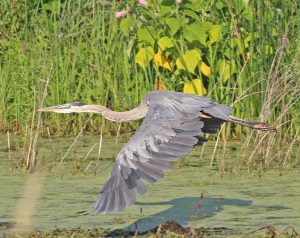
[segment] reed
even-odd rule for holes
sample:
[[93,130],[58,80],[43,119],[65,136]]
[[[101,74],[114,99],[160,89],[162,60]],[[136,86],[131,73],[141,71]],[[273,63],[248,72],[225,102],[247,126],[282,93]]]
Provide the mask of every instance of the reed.
[[[25,133],[32,120],[34,111],[34,101],[39,102],[45,86],[45,80],[53,60],[53,73],[44,106],[60,104],[71,101],[80,101],[86,103],[100,103],[118,110],[125,110],[136,106],[144,95],[155,88],[155,83],[158,77],[162,77],[170,90],[182,90],[182,85],[172,73],[158,72],[153,65],[145,71],[138,66],[134,60],[136,41],[130,41],[122,34],[118,20],[114,15],[119,5],[116,1],[69,0],[63,1],[53,0],[46,3],[42,1],[13,1],[3,0],[0,4],[0,12],[2,25],[0,47],[0,130]],[[211,14],[216,22],[227,25],[225,37],[220,43],[208,47],[205,53],[208,57],[207,62],[212,69],[212,73],[205,81],[209,97],[224,103],[234,105],[234,116],[255,120],[260,119],[281,127],[280,136],[293,138],[299,134],[299,86],[299,42],[294,41],[299,37],[299,6],[296,1],[255,1],[244,7],[244,1],[224,1],[221,9],[209,9],[223,14]],[[53,135],[77,134],[84,125],[88,115],[70,115],[44,114],[44,130],[49,127]],[[101,124],[105,123],[103,134],[116,134],[118,127],[94,115],[86,126],[86,130],[96,134],[100,132]],[[236,71],[226,83],[215,68],[219,61],[229,56],[236,62]],[[227,126],[222,133],[227,136],[240,137],[249,136],[251,132],[246,128]],[[121,132],[131,131],[138,126],[138,121],[122,125]],[[238,48],[226,48],[236,38]]]

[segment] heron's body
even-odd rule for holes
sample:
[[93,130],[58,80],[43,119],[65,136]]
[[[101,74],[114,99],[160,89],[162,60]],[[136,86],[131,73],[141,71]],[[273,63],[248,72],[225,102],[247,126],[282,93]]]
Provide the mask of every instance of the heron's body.
[[119,211],[133,204],[136,200],[136,192],[143,194],[146,192],[145,182],[154,183],[159,179],[163,177],[163,170],[172,169],[172,162],[178,160],[181,156],[190,152],[195,144],[200,144],[206,141],[205,137],[201,137],[201,133],[215,133],[223,122],[232,122],[250,127],[255,129],[268,130],[276,130],[268,125],[248,122],[231,117],[231,108],[201,96],[167,91],[163,91],[155,91],[148,93],[138,107],[126,112],[115,112],[100,105],[86,105],[79,103],[72,103],[40,109],[42,111],[48,111],[61,113],[80,112],[89,112],[98,113],[110,120],[119,122],[126,121],[135,120],[146,117],[140,127],[133,136],[124,146],[118,154],[110,176],[102,189],[100,194],[93,206],[94,210],[105,213],[113,211]]

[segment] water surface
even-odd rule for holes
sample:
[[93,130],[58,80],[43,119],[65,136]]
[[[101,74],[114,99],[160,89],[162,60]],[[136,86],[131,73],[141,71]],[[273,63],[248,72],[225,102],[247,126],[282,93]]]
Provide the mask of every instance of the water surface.
[[[138,196],[137,203],[124,211],[112,213],[106,215],[93,213],[90,209],[91,204],[95,201],[101,188],[110,172],[111,166],[117,153],[126,140],[122,139],[117,145],[114,139],[104,139],[100,160],[97,161],[98,146],[93,146],[98,143],[98,137],[84,136],[76,143],[74,147],[66,157],[63,167],[58,164],[75,138],[59,138],[51,140],[46,139],[40,140],[38,160],[38,173],[46,177],[43,182],[42,195],[33,218],[33,229],[48,230],[56,228],[72,228],[76,227],[87,228],[99,227],[132,230],[137,221],[139,231],[144,231],[152,228],[168,220],[174,220],[184,226],[196,225],[198,227],[227,227],[237,233],[255,229],[271,224],[280,229],[291,223],[300,231],[300,178],[298,169],[289,169],[282,172],[275,169],[265,172],[260,177],[257,172],[249,173],[238,169],[242,156],[239,143],[235,142],[228,143],[226,160],[219,161],[217,156],[215,164],[212,168],[209,166],[214,144],[210,141],[206,146],[202,157],[200,158],[201,147],[197,148],[181,162],[175,164],[174,169],[165,173],[165,177],[156,184],[148,186],[148,192],[143,196]],[[0,150],[0,177],[1,181],[0,208],[0,222],[14,222],[16,205],[22,195],[25,182],[29,175],[22,169],[17,169],[12,166],[18,164],[22,154],[21,146],[22,142],[12,138],[12,147],[17,149],[11,152],[9,157],[6,143],[2,143]],[[219,171],[220,163],[225,164],[225,168],[230,171],[223,174]],[[1,137],[1,142],[6,140]]]

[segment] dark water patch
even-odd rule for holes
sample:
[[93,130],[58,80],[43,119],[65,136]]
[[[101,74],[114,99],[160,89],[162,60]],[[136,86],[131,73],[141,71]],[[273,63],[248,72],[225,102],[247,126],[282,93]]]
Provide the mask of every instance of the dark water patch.
[[272,211],[283,210],[290,210],[292,209],[286,206],[278,205],[274,205],[272,206],[268,206],[267,205],[266,210]]
[[283,217],[275,216],[269,216],[264,219],[273,220],[277,220],[282,221],[288,218],[289,219],[300,219],[300,215],[298,216],[287,216]]
[[241,191],[241,193],[254,197],[271,197],[277,194],[274,192],[257,191]]

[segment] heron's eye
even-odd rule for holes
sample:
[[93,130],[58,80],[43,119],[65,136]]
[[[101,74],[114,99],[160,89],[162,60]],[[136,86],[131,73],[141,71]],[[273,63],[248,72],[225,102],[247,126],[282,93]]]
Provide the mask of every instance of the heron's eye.
[[69,108],[72,106],[69,104],[62,104],[64,105],[59,105],[55,107],[61,109]]
[[68,106],[82,106],[86,104],[79,102],[72,102],[68,104],[70,105]]

